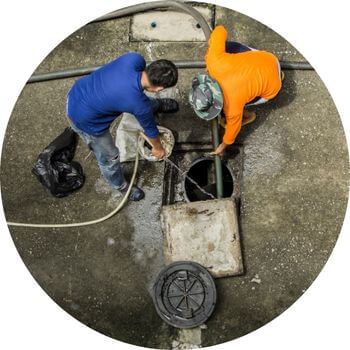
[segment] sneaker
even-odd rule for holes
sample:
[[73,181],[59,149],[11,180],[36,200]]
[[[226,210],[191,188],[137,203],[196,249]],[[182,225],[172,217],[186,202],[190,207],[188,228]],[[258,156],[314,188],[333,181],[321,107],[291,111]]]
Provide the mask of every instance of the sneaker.
[[160,106],[158,110],[158,112],[165,113],[173,113],[178,111],[179,110],[179,106],[177,101],[175,99],[167,98],[161,98],[157,100],[160,102]]
[[[256,116],[255,112],[250,112],[252,113],[248,116],[247,117],[243,116],[242,122],[242,126],[246,125],[253,122],[256,118]],[[219,121],[219,125],[225,129],[226,129],[226,122],[225,118],[221,117]]]
[[249,114],[250,115],[246,116],[245,117],[246,113],[244,113],[242,121],[242,126],[246,125],[253,122],[256,118],[256,116],[255,112],[249,112]]
[[281,78],[280,76],[281,80],[282,81],[283,81],[285,77],[285,75],[283,71],[281,71]]
[[[135,185],[133,185],[129,194],[129,199],[133,201],[138,201],[144,198],[145,194],[140,188]],[[126,193],[129,187],[129,183],[124,189],[120,190],[119,191],[124,194]]]
[[226,129],[226,121],[224,117],[220,117],[222,118],[219,118],[219,124],[222,128]]

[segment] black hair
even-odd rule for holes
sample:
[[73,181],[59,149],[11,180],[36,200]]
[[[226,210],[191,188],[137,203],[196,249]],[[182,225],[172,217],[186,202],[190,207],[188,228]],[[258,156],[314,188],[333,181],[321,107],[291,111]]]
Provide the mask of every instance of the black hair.
[[177,68],[174,63],[168,60],[164,59],[160,59],[153,62],[146,67],[145,71],[151,84],[154,86],[167,88],[176,85],[178,78],[178,72]]

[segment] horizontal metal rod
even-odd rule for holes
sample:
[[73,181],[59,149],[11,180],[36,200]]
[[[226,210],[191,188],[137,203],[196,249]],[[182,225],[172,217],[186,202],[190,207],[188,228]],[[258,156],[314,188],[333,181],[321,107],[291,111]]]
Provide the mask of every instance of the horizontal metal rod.
[[288,70],[314,70],[310,63],[306,62],[302,62],[284,61],[280,61],[280,63],[281,69]]
[[[33,74],[27,82],[28,83],[40,82],[44,81],[57,79],[68,78],[78,76],[86,75],[96,70],[103,66],[93,66],[95,67],[90,67],[74,68],[69,70],[65,70],[53,72]],[[205,66],[204,61],[173,61],[176,66],[180,69],[185,68],[204,68]],[[152,62],[147,62],[148,64]]]
[[65,70],[52,72],[33,74],[26,83],[32,83],[41,82],[58,79],[62,79],[67,78],[80,76],[89,74],[94,71],[101,67],[102,66],[93,66],[95,67],[90,67],[76,68]]
[[[93,66],[95,67],[90,67],[74,68],[69,70],[65,70],[53,72],[43,73],[38,73],[31,76],[27,83],[31,83],[47,81],[51,80],[67,78],[79,76],[86,75],[92,72],[101,67],[102,66]],[[281,68],[285,70],[315,70],[308,62],[296,62],[280,61]],[[205,68],[205,62],[200,60],[196,61],[189,61],[180,60],[172,62],[180,69],[196,69]],[[150,62],[146,63],[149,64]]]

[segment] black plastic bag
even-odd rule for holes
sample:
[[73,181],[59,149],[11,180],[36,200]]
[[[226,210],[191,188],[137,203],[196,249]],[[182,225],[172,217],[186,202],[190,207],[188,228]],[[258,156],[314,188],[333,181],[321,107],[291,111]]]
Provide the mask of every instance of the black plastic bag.
[[63,197],[78,189],[83,186],[85,179],[82,167],[78,162],[72,161],[75,151],[77,143],[77,134],[69,127],[64,130],[64,132],[60,135],[41,152],[36,163],[33,168],[32,172],[44,186],[50,190],[51,194],[57,197]]

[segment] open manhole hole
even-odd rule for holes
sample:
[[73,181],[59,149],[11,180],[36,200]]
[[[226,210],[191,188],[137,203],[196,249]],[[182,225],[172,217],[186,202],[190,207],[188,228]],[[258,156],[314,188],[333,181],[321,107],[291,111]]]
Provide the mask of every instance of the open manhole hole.
[[[187,175],[192,179],[206,192],[216,197],[216,188],[215,165],[215,161],[211,158],[201,158],[194,161],[187,172]],[[210,196],[203,192],[194,184],[189,180],[186,177],[183,182],[184,192],[184,196],[187,202],[191,202],[212,199]],[[232,196],[234,189],[234,183],[233,176],[229,168],[222,162],[223,186],[223,197],[228,198]]]
[[204,323],[210,316],[214,309],[216,301],[216,289],[214,281],[210,273],[198,263],[181,261],[170,264],[162,270],[158,276],[153,288],[153,298],[156,309],[160,317],[166,322],[172,326],[179,328],[194,328]]

